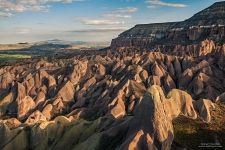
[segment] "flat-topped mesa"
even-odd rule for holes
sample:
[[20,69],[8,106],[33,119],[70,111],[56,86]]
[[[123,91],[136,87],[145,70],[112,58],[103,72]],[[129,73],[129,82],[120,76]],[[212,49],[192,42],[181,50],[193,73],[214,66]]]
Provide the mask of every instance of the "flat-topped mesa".
[[[139,24],[132,28],[120,34],[119,37],[147,37],[152,36],[152,37],[155,35],[152,34],[156,34],[158,32],[165,32],[169,29],[173,27],[173,26],[178,23],[176,22],[170,22],[166,23],[162,23],[148,24]],[[156,37],[160,38],[160,36],[156,36]]]
[[[167,53],[171,53],[176,49],[178,45],[187,46],[194,45],[198,48],[200,43],[206,39],[211,40],[219,44],[224,43],[225,35],[225,2],[218,2],[196,14],[192,17],[184,21],[180,22],[161,23],[147,24],[138,25],[120,34],[117,38],[112,40],[111,45],[112,49],[130,48],[145,49],[156,49],[160,47],[164,47],[167,49]],[[183,53],[189,53],[187,50]]]
[[140,24],[122,33],[118,36],[118,38],[112,40],[111,46],[114,47],[124,47],[137,46],[141,48],[143,47],[147,47],[149,44],[165,37],[167,31],[172,28],[175,24],[178,24],[175,22],[172,22],[168,23],[164,23],[146,24]]

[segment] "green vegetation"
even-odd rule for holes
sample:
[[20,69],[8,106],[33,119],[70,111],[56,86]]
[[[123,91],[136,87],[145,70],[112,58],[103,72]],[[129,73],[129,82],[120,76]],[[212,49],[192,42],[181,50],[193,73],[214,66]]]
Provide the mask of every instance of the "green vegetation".
[[45,57],[49,61],[51,61],[59,57],[66,57],[66,58],[72,54],[74,54],[79,50],[95,50],[109,46],[109,43],[105,42],[80,42],[68,44],[60,43],[60,41],[59,40],[59,44],[55,44],[46,42],[41,43],[33,43],[35,44],[28,43],[8,44],[0,44],[0,66],[5,65],[12,65],[16,63],[24,63],[22,59],[30,59],[28,58],[38,59],[42,58],[45,59]]
[[174,141],[178,144],[193,150],[206,149],[223,149],[225,146],[225,138],[224,140],[225,134],[225,115],[224,117],[225,110],[225,106],[220,104],[218,104],[215,109],[211,112],[212,114],[212,119],[211,123],[205,123],[200,120],[201,119],[194,120],[183,117],[182,116],[173,121],[174,127],[175,132],[174,130],[175,137]]
[[0,54],[0,65],[5,63],[9,63],[18,61],[20,59],[26,59],[31,58],[31,55],[23,54]]
[[31,58],[31,56],[29,55],[16,54],[12,55],[14,54],[0,54],[0,59],[20,59]]
[[103,134],[101,138],[100,139],[100,143],[96,149],[99,150],[106,150],[104,149],[111,150],[115,150],[117,146],[122,144],[124,136],[127,134],[127,133],[126,129],[125,131],[122,131],[117,134],[118,135],[110,136],[106,134]]
[[25,43],[19,43],[17,44],[0,44],[0,51],[3,50],[17,50],[31,47],[32,45],[33,44]]

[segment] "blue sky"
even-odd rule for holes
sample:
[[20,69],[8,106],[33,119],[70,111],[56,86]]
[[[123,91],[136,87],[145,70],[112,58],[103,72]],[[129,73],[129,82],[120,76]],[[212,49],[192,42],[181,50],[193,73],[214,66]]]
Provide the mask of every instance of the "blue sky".
[[70,41],[109,41],[123,31],[137,24],[161,22],[180,21],[187,19],[197,12],[209,6],[215,2],[221,0],[0,0],[0,43],[33,42],[54,39],[58,39]]

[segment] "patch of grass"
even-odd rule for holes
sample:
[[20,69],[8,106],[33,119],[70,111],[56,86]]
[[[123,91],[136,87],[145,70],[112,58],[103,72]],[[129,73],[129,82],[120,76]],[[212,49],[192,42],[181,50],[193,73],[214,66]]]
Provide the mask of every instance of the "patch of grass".
[[[174,136],[175,134],[174,142],[179,144],[188,149],[196,150],[203,149],[224,149],[225,147],[225,115],[224,117],[225,111],[225,106],[221,104],[218,104],[215,109],[211,112],[212,119],[211,123],[205,123],[201,120],[200,119],[194,120],[183,117],[182,116],[173,121],[174,127]],[[212,146],[207,148],[206,147],[202,147],[200,146],[204,146],[204,144],[208,144]],[[222,147],[212,147],[219,143]]]
[[30,55],[20,54],[0,54],[0,59],[18,59],[31,58],[31,56]]
[[17,61],[21,59],[27,59],[32,57],[32,56],[25,54],[0,54],[0,64],[5,63],[9,63]]
[[0,44],[0,51],[3,50],[11,50],[18,49],[16,50],[21,49],[28,48],[32,46],[32,44],[24,43],[20,43],[22,44]]
[[95,149],[100,150],[115,150],[117,146],[122,144],[124,138],[127,132],[127,130],[121,130],[123,131],[119,132],[120,133],[114,136],[110,136],[106,134],[103,134],[101,138],[99,144],[100,142],[99,146]]

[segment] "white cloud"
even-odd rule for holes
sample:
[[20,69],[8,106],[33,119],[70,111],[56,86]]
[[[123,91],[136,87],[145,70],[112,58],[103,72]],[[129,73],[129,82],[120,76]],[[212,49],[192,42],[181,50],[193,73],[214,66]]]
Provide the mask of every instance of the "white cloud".
[[138,8],[134,7],[127,7],[123,8],[119,8],[113,11],[113,13],[133,13],[138,11]]
[[131,18],[131,15],[115,14],[111,13],[106,13],[108,14],[104,14],[101,16],[108,18]]
[[147,6],[147,8],[154,8],[158,7],[154,5],[151,5]]
[[15,32],[18,34],[29,34],[31,30],[30,29],[22,28],[24,29],[19,29]]
[[103,19],[98,19],[100,20],[94,19],[85,19],[80,21],[82,22],[82,23],[86,25],[119,25],[124,24],[124,21],[109,20]]
[[89,29],[83,29],[79,30],[67,31],[68,32],[83,33],[99,33],[114,32],[119,32],[127,30],[129,28],[121,27],[116,27],[112,28],[103,28]]
[[147,2],[149,4],[148,8],[154,8],[156,6],[162,6],[171,7],[182,8],[187,7],[187,5],[180,3],[174,3],[164,2],[160,0],[146,0],[146,4]]
[[8,17],[12,15],[11,13],[5,12],[0,12],[0,17]]
[[15,13],[23,12],[28,11],[47,11],[49,8],[49,3],[71,3],[77,1],[85,1],[83,0],[0,0],[0,17],[3,16],[10,16],[14,14]]
[[81,23],[85,24],[86,25],[124,25],[126,21],[125,19],[128,19],[132,17],[131,14],[132,13],[136,12],[137,10],[138,12],[138,9],[134,7],[127,7],[123,8],[118,8],[112,11],[108,12],[105,13],[101,15],[101,19],[89,19],[91,18],[87,19],[88,18],[84,19],[80,19]]
[[122,18],[126,19],[127,18],[131,18],[131,15],[129,14],[134,13],[138,11],[138,8],[134,7],[126,7],[124,8],[119,8],[117,9],[102,15],[103,17],[108,18]]

